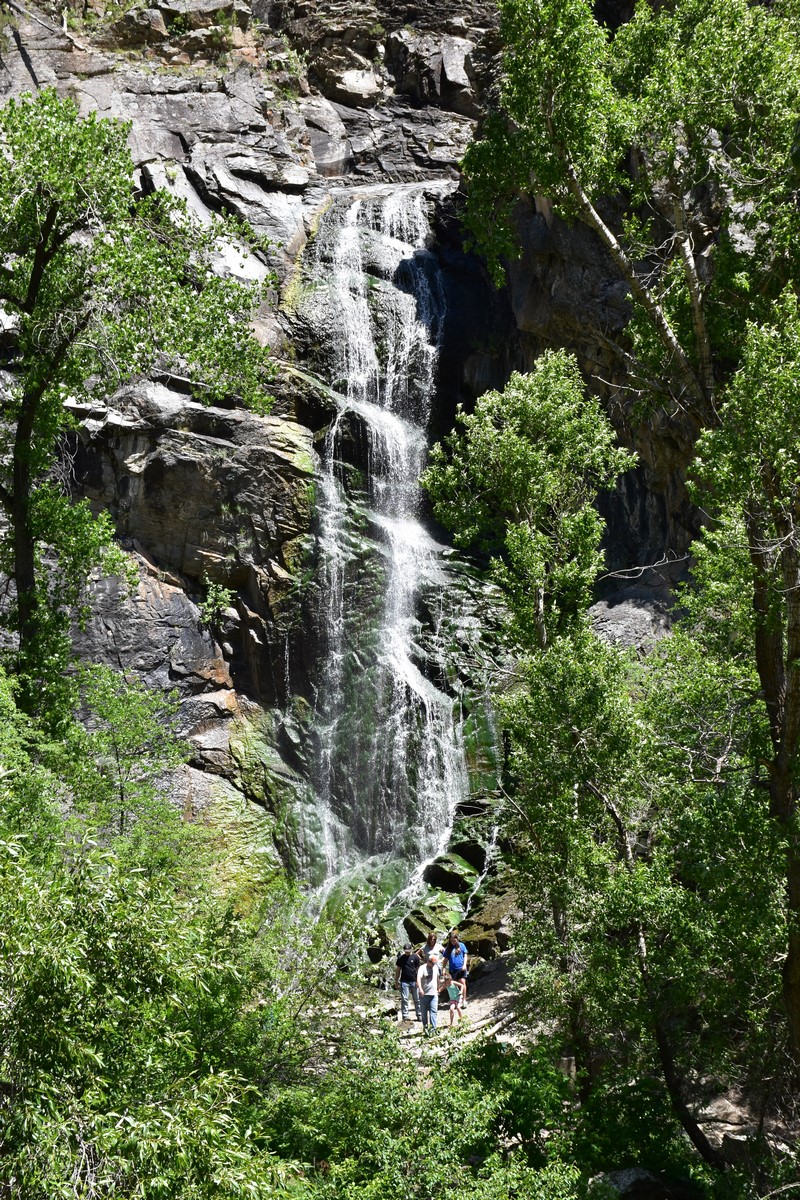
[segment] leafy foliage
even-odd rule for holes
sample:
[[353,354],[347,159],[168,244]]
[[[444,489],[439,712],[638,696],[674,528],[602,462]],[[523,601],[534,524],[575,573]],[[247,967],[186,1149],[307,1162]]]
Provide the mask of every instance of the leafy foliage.
[[5,1032],[0,1069],[4,1113],[3,1174],[15,1194],[27,1196],[273,1196],[293,1175],[258,1147],[245,1125],[247,1084],[235,1071],[218,1063],[218,1045],[239,1019],[247,983],[235,965],[236,928],[205,918],[178,901],[170,886],[122,869],[113,856],[82,847],[53,858],[46,873],[34,867],[21,841],[7,840],[0,845],[0,904],[2,908],[2,972],[0,980]]
[[[748,554],[711,533],[699,551],[695,590],[686,592],[684,625],[646,663],[597,639],[585,613],[599,566],[602,523],[591,506],[598,486],[608,486],[630,458],[614,449],[611,430],[598,406],[584,404],[575,368],[564,355],[547,355],[528,378],[514,377],[504,395],[492,393],[436,453],[428,478],[438,513],[467,545],[477,538],[501,548],[505,559],[491,568],[512,609],[506,635],[519,658],[514,676],[497,697],[506,738],[509,797],[517,831],[516,885],[527,915],[519,946],[526,963],[518,972],[534,1011],[547,1016],[576,1066],[581,1096],[613,1095],[620,1113],[627,1093],[657,1071],[662,1081],[651,1097],[654,1106],[668,1106],[708,1164],[723,1165],[686,1103],[687,1078],[708,1073],[764,1091],[756,1073],[766,1048],[777,1062],[776,1076],[790,1077],[779,1049],[782,836],[771,820],[752,765],[770,757],[769,733],[749,642],[755,623],[742,604],[741,581]],[[580,1135],[601,1154],[609,1143],[597,1124],[599,1107]],[[652,1151],[675,1157],[675,1138]],[[730,441],[730,478],[735,478],[736,447]],[[563,405],[565,371],[573,403]],[[539,610],[532,599],[538,587],[544,600]]]
[[74,797],[72,821],[76,829],[113,848],[119,859],[150,873],[170,869],[175,877],[187,877],[201,865],[202,830],[183,821],[167,793],[171,773],[188,758],[188,747],[179,736],[177,698],[165,695],[107,667],[96,666],[80,670],[77,681],[80,700],[79,720],[72,720],[60,741],[47,747],[46,756],[68,785]]
[[544,353],[529,375],[513,374],[503,393],[489,392],[480,397],[472,414],[458,410],[458,429],[432,451],[430,465],[422,481],[432,496],[437,517],[454,530],[456,542],[466,547],[474,542],[493,553],[492,572],[505,593],[515,619],[515,634],[524,644],[535,629],[538,643],[546,644],[548,632],[565,630],[585,605],[603,560],[599,548],[603,525],[591,503],[597,491],[612,486],[617,476],[633,463],[633,457],[614,444],[614,434],[595,399],[588,397],[575,360],[563,352]]
[[[630,289],[635,313],[624,344],[616,346],[621,365],[661,403],[669,396],[705,419],[712,412],[715,390],[737,361],[746,317],[763,320],[782,285],[797,276],[798,212],[794,199],[796,179],[791,153],[800,101],[798,62],[800,11],[795,0],[763,5],[740,0],[683,0],[675,4],[638,3],[633,18],[611,34],[596,21],[589,0],[501,0],[504,49],[501,106],[466,155],[471,229],[498,271],[502,256],[514,257],[513,211],[519,196],[547,196],[567,219],[582,221],[597,233]],[[604,197],[620,195],[622,223],[603,218]]]
[[218,623],[225,609],[231,605],[234,594],[232,590],[205,576],[203,580],[206,590],[206,594],[200,606],[201,619],[207,626],[213,626]]
[[[761,5],[741,0],[686,0],[673,4],[637,3],[633,17],[612,34],[600,25],[588,0],[501,0],[504,49],[501,106],[466,157],[473,231],[496,265],[512,248],[513,205],[522,196],[547,195],[561,215],[594,231],[630,292],[633,316],[622,338],[609,344],[626,379],[662,406],[662,419],[701,433],[693,472],[708,525],[699,541],[693,589],[684,592],[684,629],[620,692],[618,664],[606,663],[570,633],[524,667],[519,692],[503,701],[513,732],[513,761],[526,818],[542,844],[536,862],[562,858],[570,892],[560,899],[550,956],[569,985],[572,1038],[614,1008],[611,987],[594,1012],[585,984],[593,958],[591,930],[605,929],[607,974],[619,988],[624,956],[638,942],[638,983],[621,986],[631,1014],[647,1013],[675,1110],[708,1162],[714,1160],[682,1106],[679,1062],[748,1073],[745,1034],[763,1048],[782,1018],[795,1066],[800,1059],[800,849],[797,834],[800,733],[800,550],[797,539],[798,226],[796,132],[800,98],[800,6],[793,0]],[[628,706],[629,743],[615,762],[616,720]],[[739,875],[752,886],[752,909],[734,901]],[[580,698],[593,694],[602,718],[593,723]],[[568,745],[568,731],[593,753],[587,758]],[[538,826],[559,833],[560,842],[543,838]],[[605,760],[615,768],[602,782]]]

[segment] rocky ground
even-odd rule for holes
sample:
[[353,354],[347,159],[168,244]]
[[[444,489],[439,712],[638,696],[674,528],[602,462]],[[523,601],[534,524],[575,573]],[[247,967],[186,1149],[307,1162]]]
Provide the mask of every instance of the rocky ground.
[[[516,1030],[515,994],[512,986],[510,973],[513,960],[509,954],[504,954],[492,962],[483,963],[477,977],[469,978],[467,1003],[460,1020],[453,1026],[449,1026],[449,1009],[446,1001],[440,997],[436,1036],[455,1037],[460,1043],[474,1041],[478,1036],[494,1037],[498,1040],[519,1043],[519,1035]],[[417,1058],[422,1052],[423,1032],[421,1023],[415,1019],[404,1022],[400,1020],[399,993],[393,993],[396,999],[389,1010],[389,1015],[398,1022],[401,1033],[401,1043]]]

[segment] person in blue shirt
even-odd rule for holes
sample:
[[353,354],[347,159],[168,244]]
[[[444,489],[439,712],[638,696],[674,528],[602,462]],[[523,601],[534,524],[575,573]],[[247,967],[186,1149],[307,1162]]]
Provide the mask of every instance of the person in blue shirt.
[[458,930],[454,928],[448,937],[444,952],[445,967],[449,969],[449,973],[454,981],[464,981],[463,1002],[466,1003],[466,981],[468,969],[468,953],[466,945],[460,941]]

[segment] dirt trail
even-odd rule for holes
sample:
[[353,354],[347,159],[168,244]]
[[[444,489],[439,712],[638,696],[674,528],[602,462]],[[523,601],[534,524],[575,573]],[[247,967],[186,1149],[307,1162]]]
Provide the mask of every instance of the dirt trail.
[[[514,1041],[515,998],[510,979],[510,956],[504,954],[499,959],[482,964],[478,977],[468,979],[467,1005],[458,1024],[450,1031],[448,1005],[440,995],[436,1039],[455,1034],[460,1042],[470,1042],[480,1035],[493,1034],[500,1040]],[[414,1019],[404,1024],[400,1022],[401,1040],[412,1054],[419,1055],[424,1044],[428,1044],[432,1039],[423,1036],[421,1023]],[[399,1010],[396,1017],[399,1023]]]

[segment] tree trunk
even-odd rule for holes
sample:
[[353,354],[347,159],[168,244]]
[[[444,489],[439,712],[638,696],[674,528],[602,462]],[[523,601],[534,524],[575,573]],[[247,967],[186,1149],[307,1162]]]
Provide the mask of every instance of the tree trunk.
[[[753,605],[755,613],[755,646],[757,671],[768,716],[773,753],[769,766],[770,813],[785,840],[785,879],[787,915],[787,955],[783,970],[783,996],[786,1013],[789,1047],[796,1071],[800,1076],[800,835],[797,829],[798,791],[797,774],[800,749],[800,537],[791,516],[773,503],[772,516],[778,539],[765,536],[769,523],[766,513],[753,508],[747,518],[747,531],[753,575]],[[765,463],[761,475],[767,499],[774,495],[771,464]]]
[[567,1048],[574,1060],[578,1095],[581,1101],[585,1101],[591,1092],[593,1081],[593,1060],[583,1000],[573,984],[573,979],[576,969],[574,957],[569,947],[569,928],[566,910],[556,896],[551,895],[551,902],[554,930],[562,949],[559,959],[559,970],[565,979],[570,992],[570,997],[567,1003],[569,1044]]
[[32,437],[38,403],[37,393],[26,393],[22,400],[14,441],[12,471],[12,490],[9,515],[12,528],[14,563],[14,576],[17,593],[17,629],[18,637],[17,670],[23,682],[19,698],[20,706],[27,712],[34,712],[37,687],[30,674],[35,663],[38,626],[38,602],[36,593],[35,546],[31,516],[32,473],[31,469]]
[[[705,1162],[717,1169],[723,1170],[727,1167],[724,1159],[711,1145],[683,1098],[683,1089],[676,1065],[671,1039],[659,1010],[660,1006],[650,970],[647,942],[643,924],[636,921],[636,952],[637,962],[653,1026],[653,1032],[664,1081],[673,1109],[687,1135]],[[616,829],[625,869],[630,874],[634,874],[635,866],[630,836],[616,804],[595,785],[590,783],[589,788],[596,797],[602,801]]]
[[788,942],[787,955],[783,972],[783,992],[786,1009],[790,1046],[795,1065],[800,1071],[800,850],[797,834],[792,831],[787,852],[787,878]]
[[705,395],[703,388],[660,303],[639,277],[631,260],[612,231],[605,223],[585,191],[573,166],[566,159],[564,165],[567,186],[581,213],[584,221],[601,239],[629,286],[634,297],[644,308],[662,345],[669,356],[670,364],[699,409],[695,414],[698,421],[707,414],[711,404],[711,398]]

